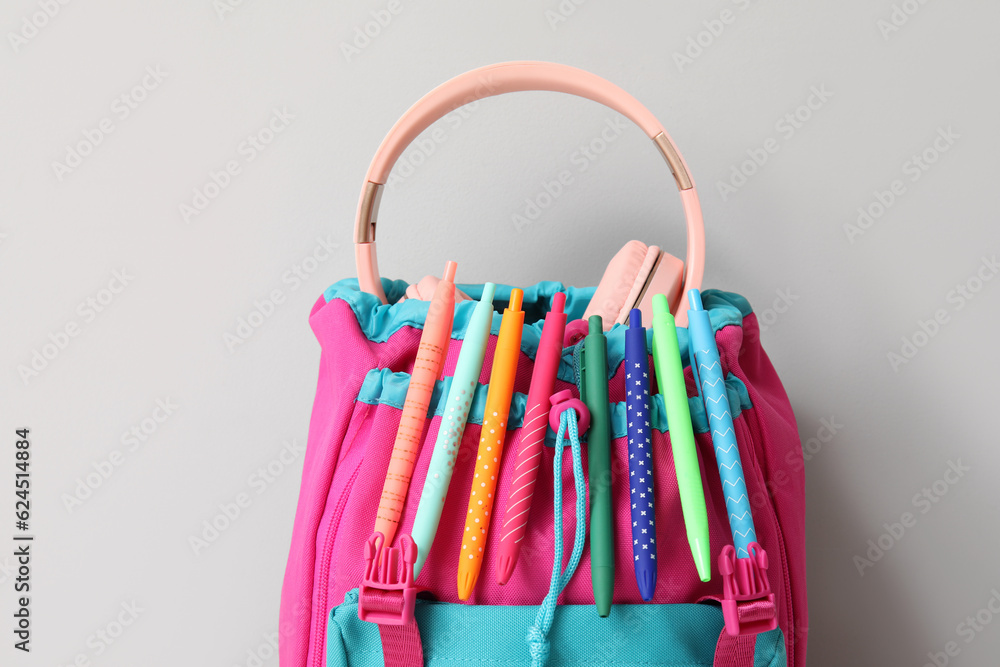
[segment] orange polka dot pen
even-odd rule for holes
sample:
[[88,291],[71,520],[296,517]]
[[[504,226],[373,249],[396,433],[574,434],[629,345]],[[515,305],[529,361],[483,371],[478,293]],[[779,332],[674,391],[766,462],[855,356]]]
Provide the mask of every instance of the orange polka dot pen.
[[494,355],[486,401],[476,465],[471,487],[457,574],[457,589],[460,600],[467,600],[475,587],[482,565],[500,468],[520,346],[524,315],[522,308],[523,290],[514,287],[511,293],[508,307],[504,310]]

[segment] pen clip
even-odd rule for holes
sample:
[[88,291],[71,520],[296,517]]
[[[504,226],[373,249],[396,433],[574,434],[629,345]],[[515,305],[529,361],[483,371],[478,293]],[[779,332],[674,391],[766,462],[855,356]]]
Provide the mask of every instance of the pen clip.
[[690,365],[696,390],[702,405],[705,406],[707,412],[707,405],[702,386],[698,369],[698,358],[692,338],[689,334],[688,340]]
[[583,358],[585,342],[585,338],[581,338],[575,345],[573,351],[574,368],[576,377],[576,382],[579,396],[581,401],[586,401],[586,378],[585,365],[583,362]]

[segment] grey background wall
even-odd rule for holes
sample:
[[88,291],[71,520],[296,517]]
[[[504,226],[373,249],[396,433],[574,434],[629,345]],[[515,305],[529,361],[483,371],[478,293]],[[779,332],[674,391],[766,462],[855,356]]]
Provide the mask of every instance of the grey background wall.
[[[709,3],[489,3],[191,1],[150,3],[12,0],[0,10],[0,115],[0,407],[2,516],[2,664],[277,665],[271,650],[318,362],[307,311],[326,285],[353,273],[350,229],[365,168],[390,124],[425,91],[466,69],[506,59],[554,60],[591,70],[626,88],[660,117],[684,152],[702,194],[709,247],[705,285],[743,293],[765,321],[764,343],[791,396],[807,455],[811,665],[994,664],[1000,645],[999,608],[996,396],[1000,229],[997,224],[997,4],[985,2],[723,0]],[[443,139],[409,150],[382,202],[380,260],[384,274],[413,281],[457,258],[464,282],[595,284],[612,253],[631,237],[683,252],[683,221],[670,174],[640,131],[628,125],[592,160],[579,155],[616,115],[590,102],[533,92],[490,100],[438,123]],[[32,654],[12,648],[15,428],[31,428]],[[563,169],[573,181],[528,224],[515,223]],[[204,527],[243,493],[252,500],[226,530],[207,540]],[[484,248],[516,249],[513,262]],[[232,161],[239,173],[217,176]]]

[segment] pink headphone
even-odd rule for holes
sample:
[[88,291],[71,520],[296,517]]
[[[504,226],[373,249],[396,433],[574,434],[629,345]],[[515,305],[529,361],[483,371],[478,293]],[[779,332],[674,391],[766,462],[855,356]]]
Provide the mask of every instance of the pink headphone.
[[[704,229],[701,209],[695,186],[683,157],[657,119],[636,99],[617,86],[591,73],[561,64],[525,61],[496,64],[472,70],[443,83],[419,100],[396,122],[382,142],[368,170],[358,209],[355,226],[355,255],[360,288],[386,302],[378,270],[375,243],[377,213],[383,188],[393,165],[410,143],[435,121],[456,108],[483,98],[517,91],[552,91],[580,96],[602,104],[629,118],[651,138],[669,165],[679,189],[687,223],[687,252],[685,263],[655,247],[631,240],[611,261],[588,307],[585,317],[596,314],[603,317],[606,330],[616,323],[625,323],[631,308],[641,308],[646,322],[651,321],[651,299],[653,294],[666,293],[679,326],[686,326],[686,309],[681,308],[683,294],[693,288],[700,288],[704,266]],[[420,296],[423,290],[416,287],[413,296]]]

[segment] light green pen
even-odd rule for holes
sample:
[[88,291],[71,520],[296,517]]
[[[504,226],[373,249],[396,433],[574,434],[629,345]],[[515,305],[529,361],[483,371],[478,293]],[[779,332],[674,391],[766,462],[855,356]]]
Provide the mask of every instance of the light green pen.
[[695,442],[674,316],[670,312],[666,295],[658,294],[652,297],[653,321],[653,356],[657,382],[664,399],[672,452],[687,536],[699,577],[704,582],[711,580],[711,561],[707,512],[698,457]]
[[467,326],[448,395],[445,402],[443,414],[411,533],[412,538],[417,547],[417,557],[414,567],[414,577],[418,576],[433,542],[440,520],[455,464],[460,443],[483,364],[494,312],[492,304],[496,287],[495,283],[485,283],[481,299],[475,308]]

